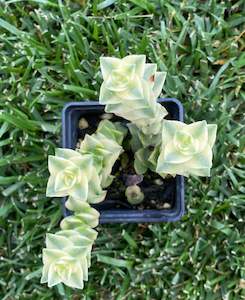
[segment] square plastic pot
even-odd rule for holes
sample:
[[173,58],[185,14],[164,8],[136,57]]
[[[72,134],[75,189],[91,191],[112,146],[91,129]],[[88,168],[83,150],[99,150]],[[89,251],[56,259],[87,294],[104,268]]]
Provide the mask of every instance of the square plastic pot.
[[[171,187],[174,191],[172,202],[172,207],[169,209],[147,209],[143,210],[123,208],[116,208],[119,206],[107,197],[105,201],[95,207],[100,211],[100,223],[134,223],[157,222],[177,221],[184,215],[184,176],[176,176],[174,180],[171,181]],[[62,144],[63,148],[75,149],[79,135],[79,129],[78,125],[79,121],[82,117],[88,119],[92,122],[100,117],[100,115],[104,113],[104,106],[99,104],[98,102],[70,102],[65,105],[62,112]],[[166,98],[164,99],[159,99],[158,102],[165,107],[169,114],[169,119],[183,121],[184,117],[184,112],[182,104],[176,99]],[[63,211],[65,217],[71,213],[66,209],[65,204],[66,198],[64,198],[62,202]],[[122,201],[126,201],[126,199],[122,199]]]

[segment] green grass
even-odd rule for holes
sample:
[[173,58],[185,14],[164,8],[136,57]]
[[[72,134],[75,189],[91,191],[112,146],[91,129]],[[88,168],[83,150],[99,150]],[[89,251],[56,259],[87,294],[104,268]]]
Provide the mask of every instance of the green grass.
[[[0,198],[0,298],[4,300],[21,299],[79,299],[152,300],[156,299],[213,300],[236,300],[245,299],[245,190],[244,153],[245,141],[243,129],[245,93],[242,87],[245,78],[244,1],[149,0],[114,1],[61,1],[51,0],[34,1],[1,0],[0,5]],[[41,265],[41,251],[46,231],[56,232],[61,216],[59,200],[45,197],[45,188],[48,176],[47,157],[60,142],[61,110],[65,103],[82,99],[97,100],[100,83],[99,58],[101,54],[122,57],[130,53],[145,53],[149,60],[158,64],[159,69],[168,72],[167,79],[162,96],[175,97],[182,101],[185,108],[187,121],[206,119],[210,123],[218,123],[218,135],[214,153],[214,164],[211,178],[197,179],[193,178],[186,180],[186,204],[187,212],[180,222],[167,224],[99,225],[99,237],[94,247],[93,262],[88,283],[83,291],[73,290],[61,285],[50,289],[40,283]]]

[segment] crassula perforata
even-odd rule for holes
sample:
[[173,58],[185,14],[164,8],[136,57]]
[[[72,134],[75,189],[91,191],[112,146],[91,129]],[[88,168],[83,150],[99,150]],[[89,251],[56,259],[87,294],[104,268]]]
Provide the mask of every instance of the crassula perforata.
[[[47,282],[50,287],[61,282],[71,287],[83,289],[84,281],[88,280],[88,269],[90,265],[92,246],[97,236],[95,228],[99,223],[99,213],[91,206],[104,200],[106,196],[106,190],[113,181],[115,176],[112,172],[115,163],[126,148],[134,154],[133,166],[135,175],[131,176],[131,184],[127,181],[124,194],[128,201],[135,205],[147,200],[140,188],[140,184],[148,170],[157,173],[162,177],[179,175],[210,176],[210,170],[212,163],[212,148],[215,141],[217,128],[215,124],[210,125],[203,121],[196,122],[188,125],[181,122],[164,119],[168,114],[165,108],[156,101],[161,91],[166,76],[166,72],[157,72],[157,64],[147,64],[145,55],[129,55],[122,59],[116,58],[102,57],[100,61],[103,81],[100,91],[100,103],[105,105],[105,111],[126,120],[113,122],[108,120],[102,120],[93,134],[86,134],[75,150],[58,148],[54,156],[49,156],[49,166],[50,176],[47,186],[47,197],[60,197],[67,196],[66,206],[72,214],[63,219],[60,225],[61,230],[54,234],[47,234],[46,247],[43,251],[43,269],[42,282]],[[86,120],[82,120],[86,129],[89,125]]]
[[156,100],[160,93],[165,80],[166,74],[165,72],[156,72],[157,68],[155,64],[145,64],[146,59],[145,55],[129,55],[122,59],[106,57],[101,57],[100,61],[102,74],[104,81],[102,84],[100,92],[100,103],[107,105],[106,106],[105,111],[113,113],[126,119],[137,125],[138,128],[143,132],[147,134],[156,134],[159,132],[162,118],[168,114],[165,108],[158,104]]
[[195,122],[189,125],[176,121],[169,121],[165,120],[163,123],[161,151],[158,158],[156,171],[159,173],[164,173],[174,175],[182,175],[187,176],[191,175],[202,176],[210,176],[210,169],[212,165],[212,148],[214,144],[216,136],[217,126],[213,124],[209,125],[204,121]]

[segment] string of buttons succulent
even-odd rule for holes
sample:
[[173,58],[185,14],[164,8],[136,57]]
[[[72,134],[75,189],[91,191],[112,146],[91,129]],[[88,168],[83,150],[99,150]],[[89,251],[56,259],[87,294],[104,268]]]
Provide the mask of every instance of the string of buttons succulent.
[[[53,234],[49,233],[46,236],[46,246],[43,250],[43,268],[41,282],[46,283],[51,287],[61,282],[70,287],[82,289],[88,278],[88,269],[91,264],[91,253],[93,244],[97,236],[96,227],[99,223],[99,212],[91,206],[104,200],[106,196],[106,190],[114,179],[112,169],[119,156],[123,153],[123,142],[126,136],[130,134],[130,146],[134,156],[134,167],[136,178],[142,178],[149,170],[158,174],[162,177],[179,175],[210,176],[210,169],[212,165],[212,148],[215,142],[217,126],[213,124],[207,124],[205,120],[196,122],[188,125],[182,122],[164,119],[168,114],[167,110],[156,101],[161,92],[166,76],[166,72],[157,72],[157,64],[147,63],[145,55],[130,55],[121,59],[101,56],[100,63],[103,80],[100,91],[99,102],[105,105],[105,111],[128,121],[126,122],[114,122],[105,119],[100,122],[96,132],[90,135],[86,135],[76,150],[57,148],[54,156],[49,156],[48,165],[50,176],[48,181],[46,193],[48,197],[68,197],[65,206],[73,213],[62,220],[59,231]],[[136,180],[125,189],[125,199],[134,204],[140,203],[145,197]]]

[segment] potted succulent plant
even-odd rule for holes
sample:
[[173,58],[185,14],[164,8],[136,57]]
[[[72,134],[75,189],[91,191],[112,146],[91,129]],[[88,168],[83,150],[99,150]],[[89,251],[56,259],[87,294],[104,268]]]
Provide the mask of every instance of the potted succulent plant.
[[217,125],[208,125],[204,120],[187,125],[183,121],[183,108],[177,100],[171,99],[157,100],[163,86],[166,74],[162,72],[156,72],[156,64],[146,64],[144,55],[131,55],[122,59],[102,57],[100,62],[102,74],[104,80],[101,87],[99,103],[69,103],[63,111],[63,148],[58,148],[54,156],[49,156],[48,164],[50,175],[47,186],[47,197],[69,197],[65,202],[65,217],[60,224],[61,230],[53,234],[46,234],[46,247],[43,251],[43,272],[41,282],[47,282],[49,287],[62,282],[68,286],[81,289],[88,278],[92,246],[97,236],[95,228],[100,222],[146,222],[175,220],[180,218],[184,211],[183,204],[184,195],[183,176],[209,176],[212,163],[212,149],[216,136]]
[[[134,168],[134,154],[131,150],[130,142],[131,136],[129,131],[123,142],[124,153],[120,156],[114,168],[113,173],[115,177],[112,183],[109,187],[104,201],[94,206],[100,213],[99,223],[132,222],[152,222],[175,221],[181,218],[184,212],[184,177],[180,175],[173,177],[163,178],[155,172],[148,170],[144,176],[138,176]],[[96,102],[72,102],[65,105],[63,112],[62,125],[63,123],[63,148],[75,149],[79,141],[83,140],[86,134],[96,130],[100,121],[105,117],[111,117],[112,115],[104,114],[105,106]],[[175,99],[159,99],[158,102],[165,107],[168,112],[168,118],[175,120],[183,121],[183,109],[181,103]],[[143,191],[144,197],[142,202],[135,205],[128,202],[125,194],[127,186],[137,181],[139,182],[136,191],[140,189],[139,195]],[[64,217],[70,214],[65,205],[66,197],[63,202]],[[112,116],[111,122],[119,120],[116,116]],[[125,119],[120,119],[121,124],[127,123]],[[129,187],[126,191],[134,190],[133,187]],[[124,143],[129,140],[129,147]]]

